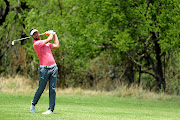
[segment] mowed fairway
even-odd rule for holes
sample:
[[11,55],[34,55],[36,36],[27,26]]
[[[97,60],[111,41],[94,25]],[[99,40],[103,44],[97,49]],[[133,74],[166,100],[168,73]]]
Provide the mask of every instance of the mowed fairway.
[[166,100],[149,100],[133,98],[126,98],[107,96],[98,96],[76,95],[57,95],[56,103],[55,114],[49,115],[42,115],[41,113],[47,110],[48,106],[48,94],[43,94],[39,102],[36,107],[37,113],[30,113],[29,111],[30,105],[33,95],[13,94],[5,94],[0,93],[0,120],[57,120],[180,120],[180,99]]

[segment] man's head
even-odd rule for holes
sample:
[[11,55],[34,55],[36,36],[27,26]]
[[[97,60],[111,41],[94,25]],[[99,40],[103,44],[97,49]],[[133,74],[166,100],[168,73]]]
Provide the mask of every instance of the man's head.
[[36,29],[31,29],[30,34],[34,40],[40,40],[40,36],[38,30]]

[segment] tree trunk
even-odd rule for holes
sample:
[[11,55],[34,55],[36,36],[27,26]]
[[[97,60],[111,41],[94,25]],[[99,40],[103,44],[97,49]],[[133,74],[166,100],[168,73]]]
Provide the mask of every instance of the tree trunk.
[[162,63],[161,56],[161,50],[160,46],[158,42],[158,40],[156,36],[155,32],[152,32],[153,35],[152,38],[154,40],[155,48],[156,60],[157,62],[155,67],[156,67],[154,71],[156,76],[157,86],[158,84],[159,89],[163,89],[161,88],[163,87],[164,92],[166,88],[166,84],[165,79],[163,73]]
[[8,0],[4,0],[5,4],[6,2],[6,7],[4,15],[1,16],[0,23],[0,27],[3,23],[4,22],[5,22],[6,17],[8,14],[10,10],[10,6]]
[[138,86],[140,86],[141,80],[141,66],[139,66],[139,75],[138,82]]
[[128,80],[128,85],[131,85],[134,81],[134,72],[133,65],[134,65],[132,61],[130,59],[128,62],[128,66],[126,71],[125,74]]

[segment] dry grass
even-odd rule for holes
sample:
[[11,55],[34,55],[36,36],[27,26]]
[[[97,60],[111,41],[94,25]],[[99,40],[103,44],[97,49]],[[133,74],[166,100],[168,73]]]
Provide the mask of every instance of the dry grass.
[[[34,94],[36,90],[38,87],[38,80],[36,83],[32,84],[32,80],[23,76],[18,75],[14,77],[7,76],[9,77],[0,77],[0,92],[5,93],[15,93],[30,94]],[[109,95],[109,93],[107,92],[100,91],[84,90],[80,88],[69,88],[63,89],[57,88],[56,90],[57,94],[69,94],[86,95]],[[47,85],[45,90],[44,93],[48,93],[48,85]]]
[[141,86],[136,85],[132,85],[129,87],[125,86],[127,85],[122,85],[112,93],[116,94],[114,95],[116,96],[123,97],[130,96],[138,98],[149,99],[172,99],[174,96],[169,95],[163,92],[159,93],[151,92],[153,91],[143,90],[143,87]]
[[31,83],[32,80],[22,76],[16,75],[18,76],[12,77],[9,76],[5,77],[0,77],[0,91],[4,93],[22,93],[26,94],[29,93],[33,93],[34,91],[33,87],[32,89],[32,83],[31,85],[32,81]]
[[[57,94],[61,94],[62,95],[66,94],[85,95],[106,96],[111,96],[126,97],[130,96],[133,97],[147,99],[169,99],[174,98],[170,95],[168,95],[164,93],[156,93],[149,91],[147,91],[143,90],[141,86],[133,85],[132,84],[129,88],[125,85],[120,85],[119,88],[113,91],[108,91],[110,92],[104,91],[96,90],[86,90],[79,88],[71,88],[61,89],[59,88],[56,90]],[[32,85],[32,80],[28,78],[18,75],[14,77],[7,76],[9,77],[0,77],[0,92],[5,93],[15,93],[30,94],[34,94],[36,90],[38,87],[38,82],[33,84],[33,88]],[[48,92],[48,88],[46,88],[44,92],[45,93],[47,94]]]

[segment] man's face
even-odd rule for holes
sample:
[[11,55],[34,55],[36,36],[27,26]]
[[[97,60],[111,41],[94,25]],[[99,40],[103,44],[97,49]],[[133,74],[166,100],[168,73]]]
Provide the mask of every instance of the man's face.
[[35,32],[32,36],[34,39],[35,40],[40,40],[40,37],[39,32]]

